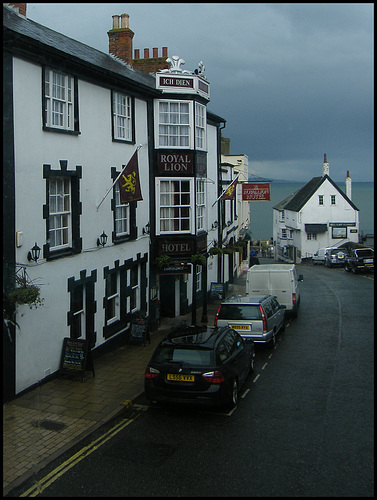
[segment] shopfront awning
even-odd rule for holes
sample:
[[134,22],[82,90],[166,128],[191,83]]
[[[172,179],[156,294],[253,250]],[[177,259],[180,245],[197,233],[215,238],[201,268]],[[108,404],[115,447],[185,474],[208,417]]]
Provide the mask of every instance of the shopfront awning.
[[305,224],[305,231],[308,233],[322,233],[327,231],[327,224],[322,224],[308,223],[310,224]]

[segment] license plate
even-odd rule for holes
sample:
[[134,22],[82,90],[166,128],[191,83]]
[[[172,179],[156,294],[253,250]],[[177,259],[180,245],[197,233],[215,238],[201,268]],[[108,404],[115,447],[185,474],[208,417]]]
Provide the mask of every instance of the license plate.
[[194,382],[195,378],[194,375],[173,374],[167,374],[167,380],[171,381],[190,382]]
[[364,264],[367,266],[373,266],[373,265],[371,262],[370,264],[368,263]]
[[365,259],[364,262],[367,263],[373,263],[373,260],[371,259]]
[[230,325],[231,328],[237,330],[250,331],[251,329],[250,325]]

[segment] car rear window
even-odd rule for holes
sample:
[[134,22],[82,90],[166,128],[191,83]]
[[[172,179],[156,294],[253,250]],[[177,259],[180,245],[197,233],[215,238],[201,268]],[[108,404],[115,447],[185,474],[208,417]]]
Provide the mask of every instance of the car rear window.
[[256,320],[261,319],[261,313],[259,305],[230,304],[223,304],[220,309],[218,319],[237,320]]
[[361,250],[357,250],[357,252],[356,252],[358,256],[363,258],[366,257],[374,257],[374,252],[372,250],[368,249],[359,249]]
[[185,365],[198,366],[208,366],[212,364],[213,356],[213,351],[208,349],[185,348],[172,346],[161,346],[154,355],[153,361],[160,363],[181,363]]

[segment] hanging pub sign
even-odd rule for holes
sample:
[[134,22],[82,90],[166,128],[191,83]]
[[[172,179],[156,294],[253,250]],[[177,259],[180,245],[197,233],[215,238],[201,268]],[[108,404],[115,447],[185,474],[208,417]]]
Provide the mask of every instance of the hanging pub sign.
[[270,200],[270,183],[249,183],[247,184],[242,184],[242,201],[266,201]]

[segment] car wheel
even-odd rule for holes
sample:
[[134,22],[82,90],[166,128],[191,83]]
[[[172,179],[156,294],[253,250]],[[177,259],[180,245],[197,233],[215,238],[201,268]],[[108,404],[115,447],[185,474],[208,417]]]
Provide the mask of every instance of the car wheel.
[[276,332],[273,332],[272,337],[269,343],[270,348],[274,348],[276,345]]
[[255,354],[251,357],[250,366],[250,372],[254,372],[255,368]]
[[346,264],[345,264],[344,268],[346,272],[350,272],[351,271],[350,267]]
[[238,399],[238,384],[236,379],[233,379],[233,381],[231,387],[231,391],[229,399],[228,407],[233,408],[237,405]]

